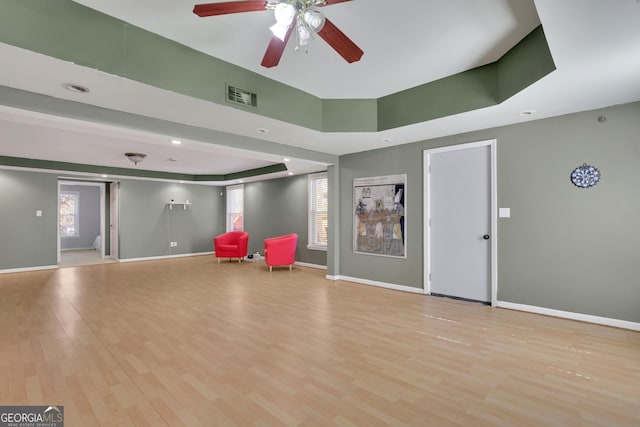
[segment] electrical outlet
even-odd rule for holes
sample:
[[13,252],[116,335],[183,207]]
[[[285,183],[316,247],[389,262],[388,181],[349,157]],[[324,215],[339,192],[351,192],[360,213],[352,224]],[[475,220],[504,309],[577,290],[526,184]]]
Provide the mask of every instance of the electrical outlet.
[[177,247],[177,242],[170,242],[170,247]]

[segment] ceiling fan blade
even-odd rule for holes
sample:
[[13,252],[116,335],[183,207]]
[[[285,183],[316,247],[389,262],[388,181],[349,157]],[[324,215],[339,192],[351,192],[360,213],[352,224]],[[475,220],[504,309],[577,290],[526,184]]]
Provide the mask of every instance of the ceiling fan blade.
[[284,41],[280,40],[278,37],[274,36],[271,39],[268,46],[262,61],[261,64],[263,67],[270,68],[278,65],[287,43],[295,27],[295,20],[287,32]]
[[218,3],[199,4],[194,6],[193,13],[201,17],[213,16],[227,14],[266,10],[266,0],[244,0],[242,1],[234,1]]
[[353,0],[325,0],[324,3],[319,4],[315,5],[321,7],[344,2],[351,1]]
[[323,27],[317,34],[322,38],[339,54],[348,62],[352,63],[360,60],[364,52],[350,39],[330,21],[327,18]]

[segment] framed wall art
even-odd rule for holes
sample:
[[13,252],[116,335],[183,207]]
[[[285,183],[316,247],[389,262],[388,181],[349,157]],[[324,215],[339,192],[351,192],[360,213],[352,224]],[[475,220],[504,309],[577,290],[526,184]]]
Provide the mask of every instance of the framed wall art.
[[406,258],[406,228],[405,224],[406,200],[406,174],[361,178],[354,179],[353,187],[354,213],[353,242],[354,252],[362,254]]

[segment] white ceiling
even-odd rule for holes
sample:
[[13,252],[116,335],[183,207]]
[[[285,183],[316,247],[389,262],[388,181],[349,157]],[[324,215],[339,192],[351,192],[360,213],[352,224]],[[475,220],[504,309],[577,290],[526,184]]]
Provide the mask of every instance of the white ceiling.
[[[338,155],[384,147],[640,100],[640,0],[461,0],[451,1],[429,0],[356,0],[326,7],[321,10],[366,52],[360,62],[348,65],[320,38],[313,40],[308,54],[287,49],[278,67],[266,69],[259,66],[270,35],[267,28],[274,21],[270,12],[258,12],[203,18],[192,15],[193,2],[182,0],[76,0],[81,3],[250,70],[323,98],[375,98],[494,61],[541,22],[558,70],[500,105],[388,131],[365,133],[323,133],[156,88],[0,43],[0,85],[111,109],[222,132],[219,141],[187,141],[179,147],[169,145],[169,138],[180,135],[153,134],[72,120],[4,107],[0,108],[0,155],[56,160],[121,167],[133,165],[121,155],[127,151],[140,151],[150,155],[139,168],[194,174],[218,174],[254,168],[281,161],[287,150],[251,150],[231,148],[223,135],[228,134]],[[321,169],[326,165],[292,155],[291,170],[298,174]],[[89,94],[72,94],[61,87],[66,81],[89,86]],[[518,115],[522,110],[535,110],[536,114],[526,117]],[[256,133],[260,129],[268,129],[268,133]]]
[[[258,168],[274,163],[283,163],[284,157],[184,139],[180,139],[181,145],[174,145],[170,139],[160,135],[56,117],[48,115],[18,110],[0,106],[0,129],[2,129],[2,139],[11,143],[2,146],[1,154],[7,156],[40,159],[46,151],[46,160],[85,164],[127,167],[135,167],[123,156],[124,152],[144,153],[149,155],[137,168],[174,173],[184,173],[187,168],[189,174],[229,174],[240,171]],[[322,169],[322,164],[294,159],[287,159],[286,164],[298,173],[303,173]]]

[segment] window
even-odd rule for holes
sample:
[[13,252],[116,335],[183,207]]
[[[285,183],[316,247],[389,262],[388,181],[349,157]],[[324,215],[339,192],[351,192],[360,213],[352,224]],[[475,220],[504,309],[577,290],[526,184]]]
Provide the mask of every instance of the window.
[[228,186],[226,193],[227,194],[226,201],[226,231],[243,231],[243,184],[238,185]]
[[308,248],[313,249],[326,250],[328,239],[328,181],[326,172],[322,173],[309,175],[308,179],[309,193],[309,216],[308,221],[309,225]]
[[79,237],[79,220],[78,216],[79,198],[79,192],[61,192],[59,196],[59,233],[61,237]]

